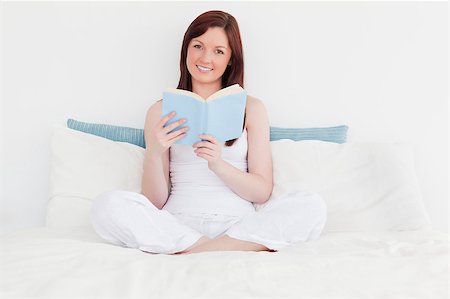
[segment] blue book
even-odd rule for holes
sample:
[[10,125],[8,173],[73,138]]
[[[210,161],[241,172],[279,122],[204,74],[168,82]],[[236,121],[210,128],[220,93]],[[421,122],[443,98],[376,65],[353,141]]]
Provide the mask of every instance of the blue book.
[[187,120],[182,126],[179,126],[172,131],[177,130],[185,126],[189,127],[186,136],[176,141],[177,144],[187,144],[191,145],[201,140],[198,136],[202,134],[212,135],[222,143],[228,140],[239,138],[243,131],[244,116],[246,104],[247,94],[245,90],[238,84],[234,84],[218,91],[204,99],[199,95],[193,92],[185,90],[172,88],[168,88],[163,92],[162,111],[162,117],[173,111],[177,114],[167,122],[166,126],[183,118]]

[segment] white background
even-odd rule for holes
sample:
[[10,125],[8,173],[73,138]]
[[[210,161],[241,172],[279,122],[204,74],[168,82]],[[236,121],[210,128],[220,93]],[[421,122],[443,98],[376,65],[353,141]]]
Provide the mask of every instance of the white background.
[[2,2],[2,47],[1,142],[2,165],[0,233],[44,225],[49,184],[50,137],[53,124],[65,124],[68,117],[84,121],[143,128],[146,109],[161,96],[164,88],[177,86],[179,78],[179,55],[184,32],[197,15],[207,10],[218,9],[231,13],[238,20],[243,40],[245,60],[245,87],[250,94],[264,101],[268,110],[271,126],[298,127],[319,127],[345,124],[349,126],[349,142],[411,142],[415,148],[417,172],[427,210],[436,230],[448,232],[448,22],[447,3],[393,2],[232,2],[185,2],[169,3],[147,2],[80,2],[38,3]]

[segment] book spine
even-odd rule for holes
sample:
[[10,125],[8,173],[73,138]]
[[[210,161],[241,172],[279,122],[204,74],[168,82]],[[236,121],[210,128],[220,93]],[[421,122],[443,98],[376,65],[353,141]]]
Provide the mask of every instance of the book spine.
[[203,103],[202,106],[201,124],[201,134],[205,134],[206,133],[208,116],[207,110],[208,106],[207,103]]

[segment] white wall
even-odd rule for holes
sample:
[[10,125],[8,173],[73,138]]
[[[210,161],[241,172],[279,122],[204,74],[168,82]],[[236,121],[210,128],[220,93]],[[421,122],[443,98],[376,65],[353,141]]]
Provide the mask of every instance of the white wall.
[[426,207],[436,230],[448,232],[448,89],[448,60],[447,3],[393,2],[299,2],[272,3],[268,2],[216,3],[96,2],[41,2],[2,2],[3,89],[1,105],[3,156],[2,167],[4,184],[1,196],[2,205],[0,231],[4,232],[44,225],[49,179],[49,156],[51,128],[54,123],[64,124],[68,117],[90,122],[98,122],[143,128],[145,111],[161,94],[165,87],[176,87],[179,77],[179,53],[184,32],[194,17],[207,10],[218,9],[230,12],[239,22],[243,39],[246,68],[245,86],[250,94],[263,100],[269,110],[271,126],[326,126],[344,124],[349,125],[349,141],[412,141],[416,151],[416,165]]

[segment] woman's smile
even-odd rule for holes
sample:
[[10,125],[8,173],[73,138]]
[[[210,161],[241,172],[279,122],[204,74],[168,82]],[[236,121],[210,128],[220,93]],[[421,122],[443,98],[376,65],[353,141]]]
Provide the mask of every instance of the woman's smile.
[[206,68],[199,65],[197,65],[197,69],[202,73],[207,73],[211,71],[213,70],[210,68]]

